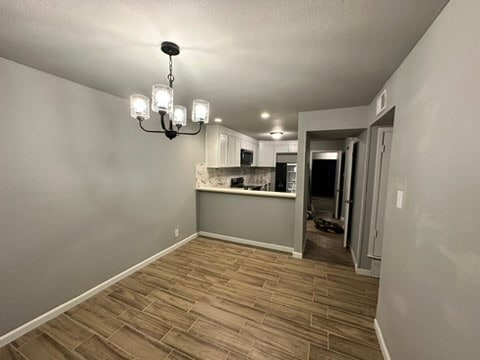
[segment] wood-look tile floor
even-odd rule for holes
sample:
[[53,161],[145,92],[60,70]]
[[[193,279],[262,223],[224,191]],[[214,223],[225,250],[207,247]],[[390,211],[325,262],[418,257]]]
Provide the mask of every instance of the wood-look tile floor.
[[288,360],[317,359],[341,360],[354,359],[374,360],[382,359],[373,327],[378,287],[377,279],[356,275],[351,267],[323,262],[295,259],[285,254],[198,237],[187,244],[6,346],[0,349],[0,359],[166,359],[170,360],[193,359],[275,359]]

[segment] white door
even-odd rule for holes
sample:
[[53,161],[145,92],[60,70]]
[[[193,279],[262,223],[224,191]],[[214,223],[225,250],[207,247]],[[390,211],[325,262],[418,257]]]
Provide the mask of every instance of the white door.
[[353,205],[353,201],[352,197],[353,189],[352,190],[353,177],[352,179],[354,159],[353,160],[354,152],[354,145],[359,140],[355,139],[347,139],[347,143],[348,145],[346,150],[344,176],[344,193],[343,197],[344,203],[343,209],[344,219],[344,239],[343,246],[347,247],[348,243],[349,229],[349,222],[351,221],[350,214],[350,210]]
[[388,173],[393,133],[393,128],[380,128],[378,133],[377,148],[375,167],[375,171],[373,195],[372,216],[370,232],[369,251],[369,257],[381,259],[382,254],[384,227],[386,200],[388,177]]
[[341,198],[341,170],[343,165],[342,162],[342,153],[340,150],[337,154],[336,176],[335,177],[335,213],[334,215],[336,219],[340,218],[340,203],[342,199]]

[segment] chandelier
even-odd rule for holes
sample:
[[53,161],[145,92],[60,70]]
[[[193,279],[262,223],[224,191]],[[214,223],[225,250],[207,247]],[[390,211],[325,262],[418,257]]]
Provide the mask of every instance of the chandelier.
[[192,110],[192,121],[200,126],[196,132],[181,132],[181,127],[187,125],[187,109],[183,106],[173,104],[173,84],[174,80],[172,56],[176,56],[180,53],[180,49],[178,45],[172,42],[165,41],[161,43],[161,51],[169,56],[169,73],[167,77],[169,85],[156,84],[152,86],[152,97],[151,108],[153,112],[158,112],[160,116],[160,122],[162,130],[154,130],[146,129],[143,125],[143,121],[150,119],[150,98],[139,94],[134,94],[130,96],[130,103],[131,117],[138,120],[140,128],[144,131],[150,133],[163,133],[171,140],[180,135],[196,135],[200,133],[203,124],[208,123],[209,117],[209,109],[210,105],[207,101],[198,99],[193,101]]

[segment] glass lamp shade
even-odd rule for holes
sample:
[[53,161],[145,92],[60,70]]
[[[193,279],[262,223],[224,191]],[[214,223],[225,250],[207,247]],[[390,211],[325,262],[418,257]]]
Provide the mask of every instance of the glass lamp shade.
[[278,140],[282,138],[283,134],[283,132],[281,131],[274,131],[270,133],[270,134],[274,140]]
[[172,115],[173,107],[173,89],[165,85],[157,84],[152,86],[152,110],[156,112],[161,112],[159,111],[165,112]]
[[173,107],[173,112],[172,121],[173,125],[178,126],[186,126],[187,122],[187,111],[186,107],[180,105],[176,105],[174,106]]
[[192,120],[193,122],[198,123],[208,123],[209,119],[209,102],[202,100],[197,99],[193,101]]
[[145,120],[149,119],[150,115],[149,101],[150,101],[148,97],[138,94],[134,94],[130,96],[130,103],[131,117],[135,119],[140,118],[144,119]]

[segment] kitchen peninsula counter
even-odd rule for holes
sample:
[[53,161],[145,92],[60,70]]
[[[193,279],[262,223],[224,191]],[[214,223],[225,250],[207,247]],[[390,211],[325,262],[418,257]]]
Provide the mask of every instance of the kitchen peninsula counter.
[[255,196],[272,197],[277,198],[286,198],[295,199],[297,194],[293,193],[289,193],[269,191],[247,190],[236,188],[232,188],[210,187],[198,187],[196,190],[206,192],[212,192],[230,194],[240,195]]
[[293,243],[295,200],[296,194],[289,193],[249,190],[238,188],[200,187],[196,190],[197,200],[197,216],[199,235],[244,244],[257,246],[289,253],[293,253]]

